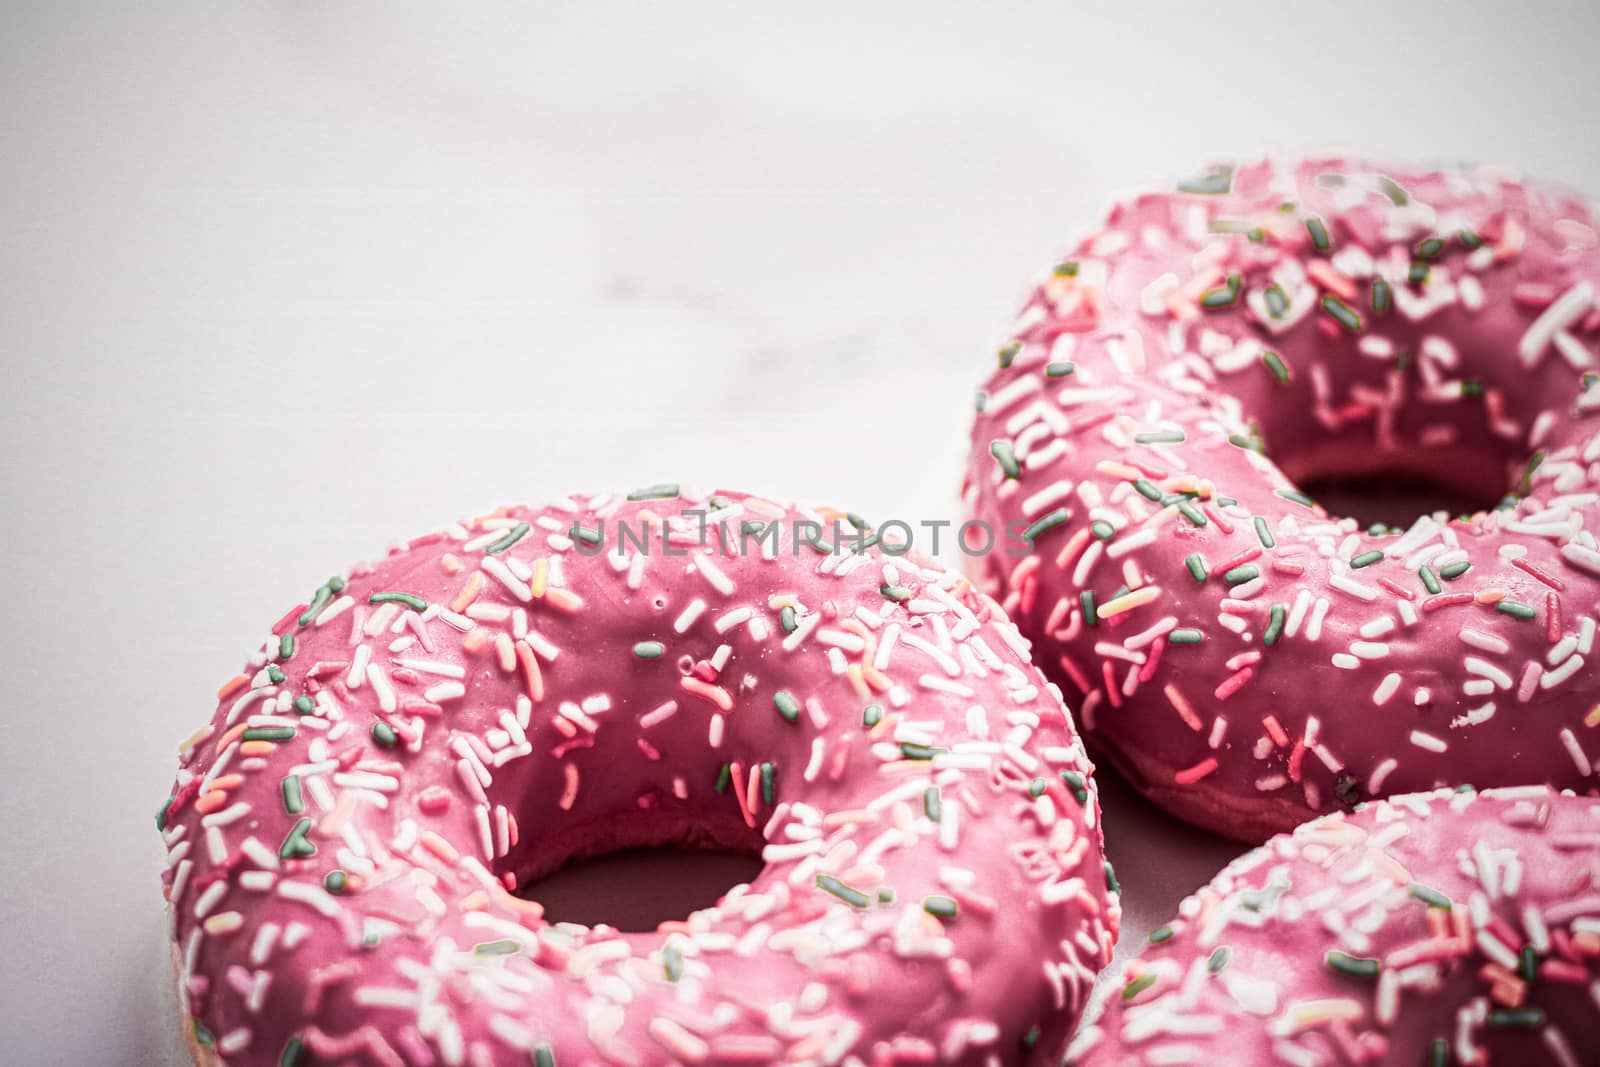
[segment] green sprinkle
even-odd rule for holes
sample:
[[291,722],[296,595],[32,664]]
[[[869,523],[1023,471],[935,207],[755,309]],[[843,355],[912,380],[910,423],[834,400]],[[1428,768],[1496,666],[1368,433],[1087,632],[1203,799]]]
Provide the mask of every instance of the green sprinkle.
[[1392,289],[1389,283],[1381,278],[1376,278],[1371,282],[1370,293],[1370,301],[1372,309],[1375,314],[1382,315],[1387,313],[1392,305]]
[[1475,232],[1469,229],[1463,229],[1457,232],[1457,236],[1461,243],[1470,250],[1475,250],[1483,245],[1483,239]]
[[1186,436],[1182,430],[1160,430],[1155,431],[1136,433],[1133,439],[1135,443],[1146,444],[1182,443],[1186,441]]
[[895,893],[893,889],[888,887],[882,887],[877,890],[877,899],[882,904],[892,904],[895,898]]
[[1348,976],[1368,978],[1377,976],[1381,968],[1380,960],[1373,958],[1354,956],[1338,950],[1329,950],[1325,956],[1326,965],[1335,971]]
[[290,774],[285,776],[281,782],[282,803],[286,813],[294,815],[302,814],[304,810],[303,798],[300,779],[297,775]]
[[1530,489],[1533,476],[1542,464],[1545,458],[1545,452],[1541,450],[1535,452],[1530,459],[1526,468],[1518,484],[1518,493],[1525,496]]
[[779,690],[774,695],[773,702],[776,709],[787,721],[794,722],[798,720],[800,708],[800,702],[787,690]]
[[1444,241],[1437,237],[1429,237],[1416,244],[1415,253],[1420,259],[1432,259],[1438,257],[1444,249]]
[[267,668],[268,679],[274,684],[280,684],[286,680],[286,675],[276,665],[272,665]]
[[1201,195],[1225,195],[1231,190],[1232,168],[1217,171],[1181,180],[1177,186],[1179,192]]
[[794,607],[790,605],[785,605],[780,612],[780,626],[786,634],[794,632],[797,627],[797,615]]
[[762,801],[769,806],[773,804],[776,791],[776,764],[770,761],[765,761],[760,764],[759,773],[761,788]]
[[1524,604],[1506,599],[1502,599],[1496,605],[1497,610],[1520,619],[1532,619],[1537,615],[1534,608]]
[[1022,1041],[1025,1048],[1033,1048],[1037,1043],[1042,1033],[1039,1025],[1032,1025],[1024,1035]]
[[333,870],[324,877],[324,887],[328,892],[336,895],[344,892],[348,887],[349,882],[347,874],[342,870]]
[[1264,291],[1264,299],[1269,316],[1274,319],[1282,319],[1289,309],[1289,301],[1285,292],[1280,286],[1274,283]]
[[902,742],[899,747],[903,757],[910,760],[924,761],[930,760],[941,751],[923,744],[911,742]]
[[1544,1010],[1537,1008],[1526,1008],[1522,1009],[1492,1009],[1489,1014],[1489,1026],[1496,1028],[1534,1028],[1542,1026],[1546,1020]]
[[1157,976],[1153,973],[1146,973],[1127,983],[1124,987],[1121,994],[1123,1000],[1130,1000],[1154,984]]
[[1449,1067],[1450,1054],[1448,1041],[1440,1037],[1431,1041],[1429,1056],[1429,1067]]
[[831,875],[817,875],[816,882],[818,887],[857,908],[867,908],[873,900],[867,894],[844,883]]
[[534,1046],[534,1057],[535,1067],[555,1067],[556,1062],[553,1047],[549,1042],[541,1042]]
[[1086,803],[1088,799],[1088,792],[1083,775],[1079,772],[1069,770],[1061,772],[1061,778],[1072,792],[1076,800],[1081,804]]
[[1327,228],[1321,219],[1313,216],[1306,220],[1306,226],[1314,245],[1318,251],[1327,251],[1331,246],[1331,242]]
[[1168,633],[1168,643],[1185,645],[1202,643],[1204,635],[1201,630],[1192,628],[1177,628]]
[[1102,541],[1108,541],[1115,535],[1115,528],[1110,522],[1103,520],[1097,520],[1091,524],[1090,529],[1093,536]]
[[386,748],[393,747],[398,743],[398,736],[394,728],[387,723],[381,721],[374,723],[371,732],[374,741],[379,745]]
[[1224,581],[1230,585],[1236,585],[1253,580],[1261,575],[1258,566],[1246,563],[1235,567],[1225,572],[1223,576]]
[[883,710],[879,704],[871,704],[866,707],[863,712],[863,725],[867,728],[875,727],[882,720]]
[[950,897],[938,895],[931,895],[923,899],[923,909],[929,914],[943,918],[951,918],[957,915],[958,906],[956,901]]
[[662,950],[662,962],[665,975],[668,981],[676,983],[683,975],[683,958],[680,950],[672,945],[667,945]]
[[1206,517],[1190,500],[1182,499],[1175,504],[1177,511],[1190,521],[1193,526],[1202,527],[1209,523]]
[[1170,939],[1174,936],[1175,932],[1172,926],[1168,925],[1162,925],[1154,930],[1149,936],[1149,943],[1156,944],[1162,943]]
[[1254,529],[1260,543],[1265,548],[1271,548],[1275,546],[1275,539],[1271,533],[1267,522],[1263,517],[1257,516],[1253,518]]
[[634,502],[641,501],[675,498],[680,495],[680,487],[678,483],[660,483],[629,492],[627,499]]
[[1281,384],[1286,384],[1290,382],[1292,374],[1288,365],[1278,352],[1267,349],[1262,356],[1263,362],[1274,377]]
[[1430,275],[1430,268],[1428,264],[1419,262],[1413,262],[1408,266],[1407,277],[1408,282],[1419,285],[1426,283]]
[[1482,381],[1478,379],[1466,379],[1461,381],[1460,386],[1460,395],[1464,398],[1477,398],[1484,396],[1484,386]]
[[1133,481],[1132,485],[1139,494],[1152,501],[1159,501],[1162,495],[1161,491],[1152,483],[1142,477]]
[[726,793],[731,783],[731,765],[725,762],[721,767],[716,781],[714,787],[715,791],[720,794]]
[[657,641],[643,641],[635,644],[632,651],[637,658],[646,659],[655,659],[660,657],[664,654],[665,648],[664,643]]
[[1005,369],[1010,367],[1021,350],[1021,342],[1011,342],[999,349],[998,354],[999,368]]
[[378,603],[395,602],[403,604],[415,611],[422,612],[427,609],[427,601],[420,597],[403,592],[387,591],[370,594],[369,603]]
[[942,795],[939,786],[929,786],[924,791],[923,799],[924,813],[931,822],[941,822],[942,814]]
[[1418,574],[1425,587],[1430,594],[1436,595],[1443,590],[1438,578],[1430,567],[1425,564],[1419,568]]
[[1524,945],[1520,953],[1518,971],[1521,977],[1527,982],[1531,983],[1536,980],[1538,965],[1537,953],[1532,945]]
[[1083,590],[1080,594],[1080,602],[1086,623],[1091,626],[1096,626],[1098,622],[1098,616],[1093,590]]
[[897,584],[891,585],[880,585],[880,594],[886,599],[897,602],[902,602],[911,598],[912,592],[909,587]]
[[1450,909],[1452,905],[1450,898],[1441,892],[1421,883],[1413,883],[1410,888],[1411,895],[1415,898],[1434,908]]
[[285,660],[292,658],[296,649],[296,639],[294,635],[290,633],[286,633],[280,636],[279,645],[279,658]]
[[284,1046],[279,1059],[279,1067],[298,1067],[302,1060],[304,1044],[302,1036],[297,1033],[290,1037]]
[[1208,972],[1212,974],[1220,973],[1228,964],[1231,958],[1231,949],[1227,946],[1218,946],[1208,958],[1207,965]]
[[1352,332],[1360,331],[1362,327],[1362,320],[1360,314],[1333,294],[1325,294],[1321,300],[1321,305],[1326,312],[1345,329]]
[[309,696],[301,695],[295,698],[292,704],[293,709],[299,714],[304,715],[311,714],[315,709],[315,703]]
[[202,1025],[198,1019],[191,1019],[194,1036],[197,1043],[204,1046],[210,1046],[214,1044],[215,1039],[213,1034],[206,1028]]
[[1076,369],[1075,363],[1064,361],[1048,363],[1046,367],[1046,375],[1051,378],[1057,378],[1072,375]]
[[1409,194],[1396,182],[1388,176],[1379,176],[1378,181],[1381,189],[1394,206],[1405,206],[1410,200]]
[[974,408],[977,413],[982,413],[986,410],[988,399],[988,393],[984,390],[980,389],[975,392],[974,401]]
[[1314,500],[1304,493],[1296,489],[1279,489],[1274,491],[1274,495],[1291,502],[1310,508],[1315,506]]
[[1471,566],[1470,561],[1459,561],[1440,568],[1438,574],[1443,580],[1454,580],[1467,572]]
[[575,541],[579,541],[591,546],[597,546],[603,541],[603,535],[599,530],[575,524],[568,532],[569,536]]
[[1224,286],[1214,288],[1207,291],[1202,295],[1200,302],[1201,306],[1208,309],[1215,309],[1228,307],[1237,303],[1242,289],[1242,279],[1240,275],[1229,275]]
[[1046,779],[1041,777],[1036,777],[1029,781],[1028,791],[1031,798],[1036,798],[1043,794],[1048,784]]
[[1107,887],[1110,892],[1120,895],[1121,891],[1121,886],[1115,874],[1114,868],[1109,860],[1105,860],[1103,864]]
[[526,521],[520,521],[512,527],[501,537],[486,547],[485,552],[489,555],[495,555],[505,552],[529,533],[531,529],[530,523]]
[[1383,557],[1383,551],[1373,549],[1354,556],[1350,561],[1350,566],[1354,569],[1360,569],[1381,561]]
[[164,831],[166,828],[166,823],[167,817],[176,799],[175,793],[159,808],[156,814],[155,820],[158,831]]
[[1273,604],[1270,609],[1269,622],[1263,634],[1263,642],[1268,646],[1272,646],[1280,639],[1285,623],[1286,609],[1283,604]]
[[241,741],[286,741],[294,738],[296,731],[294,727],[259,727],[245,729],[241,735]]
[[1069,511],[1064,507],[1059,507],[1038,518],[1021,532],[1022,538],[1031,543],[1044,532],[1067,521],[1069,517]]
[[1207,577],[1207,569],[1203,559],[1198,553],[1188,555],[1185,559],[1185,564],[1194,579],[1198,582],[1204,582]]
[[306,837],[313,825],[313,819],[303,816],[291,829],[278,850],[279,858],[286,859],[308,857],[316,854],[317,846]]
[[301,627],[309,625],[332,600],[334,593],[332,586],[333,578],[317,589],[311,602],[297,618],[297,624]]
[[1058,276],[1069,277],[1078,275],[1079,269],[1079,263],[1074,260],[1069,260],[1057,263],[1053,269],[1053,273]]

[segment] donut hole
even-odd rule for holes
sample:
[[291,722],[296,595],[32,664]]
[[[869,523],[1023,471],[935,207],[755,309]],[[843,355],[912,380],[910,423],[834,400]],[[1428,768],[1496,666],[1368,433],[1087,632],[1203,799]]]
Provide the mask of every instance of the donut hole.
[[1332,515],[1353,518],[1362,527],[1386,526],[1405,530],[1420,516],[1442,511],[1453,517],[1493,509],[1510,489],[1503,474],[1513,457],[1475,452],[1464,448],[1419,448],[1402,456],[1340,448],[1321,453],[1309,452],[1281,462],[1285,474]]
[[625,932],[652,932],[663,923],[685,919],[693,912],[714,905],[734,887],[752,881],[763,869],[761,836],[738,819],[717,815],[698,818],[631,816],[571,828],[520,855],[514,854],[498,867],[514,872],[516,896],[541,903],[546,921],[609,926]]

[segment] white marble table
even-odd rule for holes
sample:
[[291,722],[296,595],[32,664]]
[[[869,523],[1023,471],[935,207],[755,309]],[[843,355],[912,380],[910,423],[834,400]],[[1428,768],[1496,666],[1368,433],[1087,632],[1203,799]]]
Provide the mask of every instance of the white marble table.
[[[334,567],[378,552],[387,540],[512,498],[664,480],[735,485],[850,505],[878,518],[952,516],[971,391],[1023,282],[1116,187],[1184,172],[1215,155],[1341,145],[1373,154],[1505,161],[1600,192],[1598,8],[1489,4],[1210,5],[1050,5],[1028,14],[932,3],[754,11],[752,4],[429,7],[383,4],[7,5],[0,13],[0,451],[9,609],[0,620],[6,743],[1,750],[0,1060],[37,1065],[180,1063],[167,981],[152,813],[169,786],[176,742],[210,711],[210,695],[271,617]],[[1127,886],[1129,947],[1234,849],[1189,833],[1108,785],[1113,854]]]

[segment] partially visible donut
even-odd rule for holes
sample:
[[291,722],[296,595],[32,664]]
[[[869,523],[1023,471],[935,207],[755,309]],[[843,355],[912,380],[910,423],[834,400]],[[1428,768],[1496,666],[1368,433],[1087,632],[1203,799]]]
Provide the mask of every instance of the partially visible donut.
[[1319,1067],[1350,1064],[1478,1065],[1591,1064],[1600,1060],[1600,802],[1535,786],[1482,792],[1444,792],[1398,796],[1309,822],[1240,857],[1180,905],[1178,917],[1154,930],[1142,954],[1098,998],[1105,1011],[1077,1036],[1067,1062],[1078,1067],[1205,1065]]
[[[169,851],[165,880],[183,999],[203,1061],[232,1064],[521,1065],[1056,1063],[1115,937],[1119,909],[1103,848],[1091,771],[1058,693],[1031,664],[1015,627],[961,576],[887,546],[838,517],[734,493],[695,497],[663,485],[625,497],[602,495],[497,511],[398,546],[383,560],[329,581],[279,620],[245,672],[223,686],[213,720],[183,745],[177,787],[157,818]],[[664,842],[760,849],[765,869],[711,907],[646,935],[551,923],[514,889],[573,856]]]
[[[1600,439],[1596,228],[1579,197],[1484,170],[1426,172],[1326,159],[1225,169],[1120,202],[1032,291],[979,401],[966,489],[971,516],[1011,535],[975,565],[1078,708],[1086,740],[1156,802],[1189,821],[1249,842],[1367,797],[1466,783],[1480,786],[1545,783],[1591,791],[1600,761],[1600,673],[1592,668],[1600,571]],[[1467,516],[1425,515],[1407,528],[1369,527],[1325,513],[1295,482],[1347,475],[1421,475],[1487,503]]]

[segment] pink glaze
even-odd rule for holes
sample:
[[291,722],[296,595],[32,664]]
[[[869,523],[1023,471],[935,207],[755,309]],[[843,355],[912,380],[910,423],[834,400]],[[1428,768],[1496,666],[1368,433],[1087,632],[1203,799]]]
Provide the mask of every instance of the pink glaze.
[[1067,1063],[1083,1067],[1138,1065],[1252,1065],[1440,1064],[1580,1066],[1600,1056],[1600,803],[1538,786],[1491,791],[1402,795],[1310,822],[1242,856],[1180,905],[1178,917],[1155,931],[1141,956],[1129,962],[1124,982],[1104,987],[1102,1014],[1077,1037]]
[[[978,560],[982,581],[1016,619],[1048,673],[1078,699],[1084,736],[1159,804],[1195,823],[1250,841],[1362,798],[1468,782],[1479,786],[1544,783],[1590,792],[1600,760],[1600,674],[1592,669],[1600,570],[1596,533],[1600,390],[1594,383],[1600,267],[1593,219],[1577,196],[1485,171],[1418,172],[1327,158],[1287,166],[1261,162],[1121,201],[1032,292],[980,400],[965,496],[974,517],[1034,536],[1031,556],[994,552]],[[1454,521],[1439,512],[1401,530],[1368,531],[1323,511],[1294,488],[1297,476],[1421,473],[1487,500],[1515,492],[1507,506]]]
[[[175,794],[159,819],[170,851],[166,883],[185,999],[197,1030],[226,1064],[733,1064],[1047,1063],[1059,1057],[1118,928],[1089,766],[1058,693],[1030,663],[1015,627],[962,577],[910,556],[795,546],[794,522],[838,519],[743,495],[685,496],[668,487],[503,510],[412,541],[283,616],[244,673],[224,686],[213,721],[184,745]],[[507,891],[572,856],[659,841],[760,848],[766,868],[715,905],[646,935],[544,922],[538,905]]]

